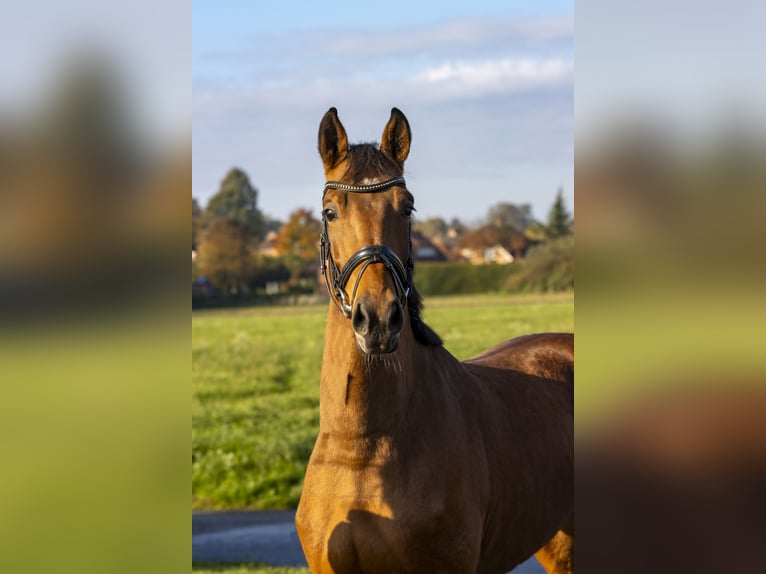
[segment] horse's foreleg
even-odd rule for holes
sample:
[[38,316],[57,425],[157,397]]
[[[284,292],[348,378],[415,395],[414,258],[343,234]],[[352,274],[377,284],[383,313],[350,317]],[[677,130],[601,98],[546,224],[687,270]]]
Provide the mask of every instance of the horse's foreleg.
[[567,524],[555,534],[553,538],[534,555],[548,574],[573,574],[574,570],[573,520],[570,518]]

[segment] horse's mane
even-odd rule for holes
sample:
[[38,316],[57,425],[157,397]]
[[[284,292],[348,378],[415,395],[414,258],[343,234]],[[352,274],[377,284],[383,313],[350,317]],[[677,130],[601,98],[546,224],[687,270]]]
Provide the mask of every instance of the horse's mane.
[[416,340],[421,343],[428,346],[438,346],[442,344],[440,336],[427,325],[422,319],[421,314],[423,307],[423,303],[421,297],[415,287],[414,280],[408,297],[408,304],[407,304],[411,327]]
[[397,166],[395,162],[379,148],[378,144],[374,143],[359,143],[348,146],[348,157],[347,168],[344,177],[347,181],[356,182],[371,177],[384,177],[393,171],[401,173],[401,167]]

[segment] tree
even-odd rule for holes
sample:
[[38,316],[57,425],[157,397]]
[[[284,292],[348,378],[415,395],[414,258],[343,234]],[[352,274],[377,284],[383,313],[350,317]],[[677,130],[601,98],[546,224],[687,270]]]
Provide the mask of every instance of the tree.
[[199,248],[198,265],[199,274],[207,278],[215,288],[229,294],[239,293],[247,284],[251,271],[249,241],[248,231],[240,221],[222,217],[214,221]]
[[440,236],[444,236],[447,234],[448,226],[447,222],[441,217],[433,217],[420,221],[416,220],[413,225],[414,229],[422,233],[426,238],[433,239]]
[[205,211],[212,220],[223,218],[239,222],[252,237],[261,237],[263,230],[263,216],[257,208],[257,190],[250,182],[249,178],[245,172],[238,168],[232,168],[221,182],[219,190],[210,200]]
[[277,251],[284,257],[291,270],[291,280],[296,281],[302,276],[310,275],[319,256],[319,238],[322,226],[321,222],[314,217],[310,210],[301,208],[290,214],[288,222],[283,225],[278,233],[276,245]]
[[300,208],[291,213],[287,222],[279,229],[276,248],[281,255],[295,255],[304,260],[315,259],[319,254],[318,247],[322,226],[321,222],[314,217],[311,211],[304,208]]
[[542,292],[551,292],[570,291],[574,289],[574,238],[570,235],[545,242],[530,249],[525,262],[519,273],[513,275],[509,280],[507,286],[511,291]]
[[[69,64],[60,84],[54,87],[50,105],[43,115],[41,126],[48,140],[56,150],[57,158],[62,157],[72,160],[86,160],[89,171],[101,176],[122,180],[127,169],[130,174],[138,166],[141,159],[139,143],[136,141],[122,86],[114,67],[106,56],[94,51],[80,54]],[[111,179],[106,181],[102,179],[97,193],[114,192],[120,191],[124,187]]]
[[196,244],[200,237],[202,225],[202,221],[203,213],[196,199],[192,196],[192,245]]
[[542,223],[538,221],[532,221],[529,225],[524,231],[524,235],[529,239],[536,242],[540,242],[545,240],[547,236],[547,230],[546,226]]
[[500,203],[488,209],[487,223],[494,226],[509,229],[513,229],[523,232],[533,220],[531,209],[531,205],[527,204],[517,205],[509,203]]
[[461,222],[459,218],[453,217],[449,224],[448,229],[453,229],[459,234],[466,230],[466,226]]
[[270,231],[278,232],[284,223],[280,220],[272,217],[266,214],[263,214],[263,233],[265,237]]
[[557,196],[549,213],[546,229],[547,236],[552,239],[565,236],[571,234],[572,219],[564,204],[562,188],[559,188]]

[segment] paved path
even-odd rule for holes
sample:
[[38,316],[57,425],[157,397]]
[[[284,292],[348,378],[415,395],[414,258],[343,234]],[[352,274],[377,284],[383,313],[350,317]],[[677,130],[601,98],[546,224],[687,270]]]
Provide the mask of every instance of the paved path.
[[307,566],[294,525],[294,511],[232,511],[228,512],[192,513],[192,560],[196,562],[260,562],[276,566]]
[[[230,511],[226,512],[192,513],[192,562],[259,562],[276,566],[307,566],[294,526],[294,511]],[[513,570],[513,574],[546,574],[533,557]]]

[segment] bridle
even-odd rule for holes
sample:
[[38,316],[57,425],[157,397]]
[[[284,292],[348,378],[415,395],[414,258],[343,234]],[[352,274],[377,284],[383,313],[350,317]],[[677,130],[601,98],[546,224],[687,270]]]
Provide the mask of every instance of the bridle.
[[[328,231],[328,222],[323,210],[322,215],[323,230],[320,239],[320,267],[332,300],[346,318],[351,318],[353,305],[361,278],[365,271],[371,264],[382,263],[394,279],[395,288],[400,302],[404,310],[411,289],[413,264],[412,255],[411,224],[409,232],[409,255],[405,266],[393,250],[383,245],[369,245],[361,248],[355,253],[339,268],[333,259]],[[330,189],[359,193],[372,193],[384,191],[396,185],[405,186],[405,178],[396,177],[380,183],[365,185],[356,185],[333,181],[326,181],[322,196]],[[345,288],[354,270],[362,265],[357,277],[349,300]]]

